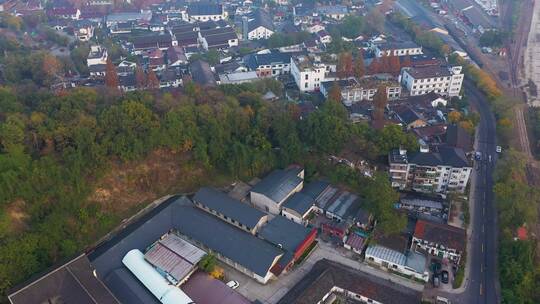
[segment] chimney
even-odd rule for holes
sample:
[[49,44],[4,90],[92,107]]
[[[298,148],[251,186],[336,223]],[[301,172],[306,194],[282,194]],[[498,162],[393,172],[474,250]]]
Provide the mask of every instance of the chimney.
[[249,21],[247,16],[243,16],[242,19],[242,30],[243,40],[246,41],[248,40],[249,29],[248,26]]

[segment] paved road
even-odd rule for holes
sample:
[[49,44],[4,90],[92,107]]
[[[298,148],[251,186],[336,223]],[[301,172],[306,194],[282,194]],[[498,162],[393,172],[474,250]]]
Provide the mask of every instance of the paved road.
[[[495,118],[491,112],[485,96],[479,92],[473,84],[466,82],[465,87],[470,101],[479,110],[481,121],[477,133],[477,145],[476,149],[482,153],[483,159],[480,163],[479,169],[474,171],[471,193],[471,231],[468,247],[468,263],[469,267],[467,280],[464,291],[460,294],[451,294],[445,295],[457,303],[493,304],[500,302],[500,290],[497,270],[497,236],[498,232],[496,220],[496,211],[494,203],[493,186],[493,171],[497,156],[495,151],[496,141]],[[492,162],[488,161],[491,154]]]

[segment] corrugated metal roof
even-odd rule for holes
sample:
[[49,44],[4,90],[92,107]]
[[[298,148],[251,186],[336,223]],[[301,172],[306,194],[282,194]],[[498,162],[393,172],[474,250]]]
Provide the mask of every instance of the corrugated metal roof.
[[130,250],[122,260],[123,264],[129,269],[146,288],[151,291],[153,295],[157,298],[164,304],[189,304],[193,302],[181,289],[169,284],[167,280],[156,271],[149,263],[144,260],[144,256],[141,251],[137,249]]
[[159,241],[145,253],[145,258],[148,262],[169,274],[175,279],[179,281],[183,280],[195,267],[198,262],[202,259],[206,253],[193,245],[173,234],[168,234],[164,239]]
[[355,233],[351,233],[348,237],[346,243],[348,245],[355,249],[361,250],[362,249],[364,245],[365,239]]
[[299,245],[307,238],[311,231],[310,229],[302,225],[287,219],[282,216],[276,216],[260,229],[259,236],[268,241],[292,253],[296,250]]
[[288,199],[284,202],[283,207],[293,210],[297,212],[301,215],[303,215],[313,206],[314,202],[313,198],[301,192],[293,194],[289,199]]
[[340,218],[344,218],[347,213],[347,212],[352,205],[358,198],[358,196],[347,191],[343,191],[340,196],[328,207],[327,212],[329,212],[340,217]]
[[366,257],[371,256],[375,257],[382,260],[398,265],[405,266],[406,260],[406,256],[402,253],[385,247],[374,245],[376,246],[369,246],[366,250]]
[[252,192],[259,193],[264,195],[271,199],[275,202],[280,202],[284,200],[291,192],[303,182],[303,179],[298,176],[297,170],[274,170],[257,184],[253,187]]

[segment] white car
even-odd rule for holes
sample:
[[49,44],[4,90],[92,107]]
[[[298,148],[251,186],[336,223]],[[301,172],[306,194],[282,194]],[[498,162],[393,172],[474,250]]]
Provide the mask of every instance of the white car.
[[237,289],[239,287],[239,283],[236,281],[232,280],[230,281],[226,284],[226,285],[231,288],[233,289]]
[[501,153],[502,151],[502,147],[500,146],[496,146],[496,151],[497,153]]

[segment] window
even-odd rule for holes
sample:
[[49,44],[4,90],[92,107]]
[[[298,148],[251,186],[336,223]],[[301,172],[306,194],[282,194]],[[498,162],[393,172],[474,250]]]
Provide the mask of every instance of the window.
[[305,76],[305,80],[308,80],[309,75],[307,73]]
[[307,88],[308,88],[308,83],[305,83],[304,87]]

